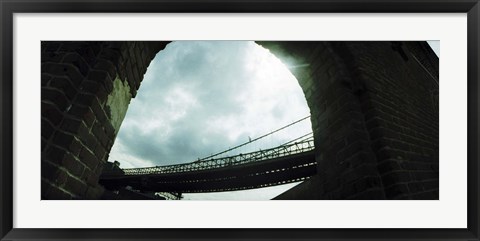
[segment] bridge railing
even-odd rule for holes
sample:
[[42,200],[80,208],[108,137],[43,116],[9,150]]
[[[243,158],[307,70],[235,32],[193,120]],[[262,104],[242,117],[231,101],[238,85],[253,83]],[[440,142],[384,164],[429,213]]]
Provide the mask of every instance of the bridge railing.
[[312,150],[315,148],[313,139],[297,142],[290,144],[268,149],[227,157],[219,158],[197,161],[189,163],[173,165],[139,168],[121,169],[124,171],[124,175],[138,175],[159,174],[163,174],[195,171],[212,169],[225,167],[239,165],[261,161],[296,154]]

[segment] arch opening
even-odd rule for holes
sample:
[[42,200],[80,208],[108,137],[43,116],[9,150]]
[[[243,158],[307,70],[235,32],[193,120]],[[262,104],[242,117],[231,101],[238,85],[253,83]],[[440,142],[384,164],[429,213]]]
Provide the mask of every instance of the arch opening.
[[[176,41],[169,44],[157,54],[150,64],[136,96],[131,102],[109,156],[109,162],[119,161],[122,168],[131,168],[172,165],[192,162],[229,149],[233,149],[214,158],[230,156],[273,148],[292,141],[301,141],[313,136],[311,125],[309,118],[310,112],[303,93],[296,79],[284,64],[267,50],[252,41]],[[202,195],[183,195],[187,198],[211,198],[270,199],[300,182],[296,182],[292,184],[255,190]],[[299,120],[303,120],[263,138],[259,138],[274,130]]]

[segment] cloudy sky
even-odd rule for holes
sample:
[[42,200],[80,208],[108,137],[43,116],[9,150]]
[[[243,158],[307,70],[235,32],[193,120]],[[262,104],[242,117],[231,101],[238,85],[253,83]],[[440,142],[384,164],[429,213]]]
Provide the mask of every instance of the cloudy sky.
[[427,41],[427,42],[435,53],[436,53],[437,56],[440,57],[440,41]]
[[[294,121],[310,115],[303,93],[295,78],[282,63],[267,51],[253,42],[241,41],[178,41],[170,44],[156,56],[149,67],[136,97],[132,100],[113,147],[111,151],[109,161],[119,160],[122,168],[143,167],[184,163],[191,162],[246,142]],[[260,189],[233,192],[198,194],[184,194],[185,199],[256,200],[268,200],[297,184],[293,183],[285,185]],[[243,153],[275,146],[302,135],[311,132],[311,125],[308,119],[293,127],[229,154]],[[439,56],[439,41],[428,41],[432,48]]]
[[[303,93],[295,78],[282,63],[267,51],[253,42],[241,41],[178,41],[170,44],[154,58],[148,69],[137,95],[131,102],[126,116],[110,154],[109,161],[119,160],[122,168],[156,166],[191,162],[246,142],[302,118],[310,115]],[[185,199],[270,199],[295,184],[258,190],[240,191],[225,193],[199,194],[185,194]],[[279,133],[236,151],[244,153],[274,146],[311,132],[311,122],[307,120]]]

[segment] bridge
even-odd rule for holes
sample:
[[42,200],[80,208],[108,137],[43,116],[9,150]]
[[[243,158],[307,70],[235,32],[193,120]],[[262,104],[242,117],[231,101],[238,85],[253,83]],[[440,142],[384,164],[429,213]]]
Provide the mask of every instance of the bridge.
[[172,165],[125,169],[115,168],[107,168],[100,178],[100,183],[109,190],[117,190],[129,186],[136,190],[144,192],[165,192],[188,193],[233,191],[266,187],[305,180],[316,174],[315,148],[313,138],[313,133],[309,133],[272,148],[233,155],[218,157],[271,135],[308,119],[308,116],[269,133],[232,148],[189,163]]

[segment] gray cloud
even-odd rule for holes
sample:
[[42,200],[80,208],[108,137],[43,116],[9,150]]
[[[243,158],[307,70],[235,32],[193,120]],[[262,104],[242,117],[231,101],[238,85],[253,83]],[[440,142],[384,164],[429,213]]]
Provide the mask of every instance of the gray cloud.
[[110,155],[110,161],[118,160],[123,167],[154,165],[166,165],[193,161],[247,141],[249,137],[256,137],[309,114],[302,92],[295,79],[285,70],[269,69],[266,56],[267,52],[252,42],[240,41],[178,41],[170,44],[152,61],[142,83],[137,96],[131,103]]

